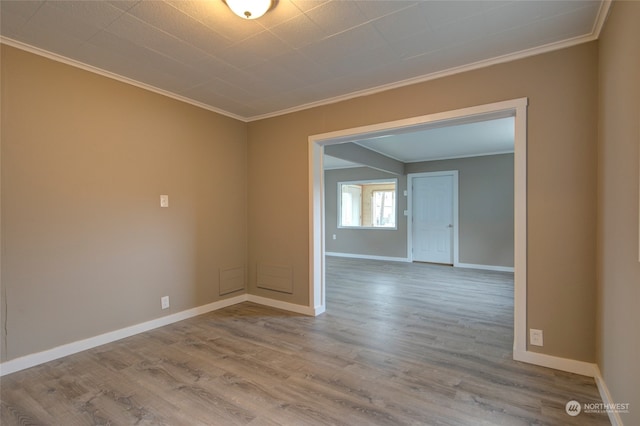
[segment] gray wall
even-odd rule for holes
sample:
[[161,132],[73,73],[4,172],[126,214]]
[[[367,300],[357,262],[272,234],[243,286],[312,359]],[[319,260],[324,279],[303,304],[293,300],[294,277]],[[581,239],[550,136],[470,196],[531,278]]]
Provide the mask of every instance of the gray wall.
[[597,324],[597,360],[613,402],[630,404],[629,413],[620,413],[624,425],[640,425],[640,364],[637,359],[640,348],[640,310],[638,306],[640,299],[639,225],[640,127],[640,28],[640,2],[614,2],[600,41],[599,58],[599,94],[598,187],[598,212],[597,277],[598,283]]
[[[331,170],[325,172],[325,208],[326,252],[335,252],[377,256],[407,258],[407,219],[402,213],[407,207],[407,197],[402,195],[406,187],[406,176],[399,176],[368,168],[367,167]],[[398,179],[397,200],[397,229],[354,229],[338,228],[338,182],[370,179]],[[331,239],[334,233],[338,239]]]
[[[592,42],[390,90],[248,123],[248,163],[249,293],[292,303],[307,304],[309,300],[309,136],[524,97],[528,98],[527,125],[527,322],[530,327],[544,330],[544,347],[529,346],[530,351],[589,362],[595,361],[595,314],[596,174],[598,119],[598,42]],[[294,270],[294,290],[292,294],[264,291],[256,286],[256,264],[267,263],[290,265]],[[287,187],[287,191],[273,190]]]
[[[2,303],[1,307],[2,362],[204,305],[245,291],[228,294],[220,289],[219,272],[230,268],[246,269],[247,247],[246,210],[247,140],[245,123],[32,54],[2,45],[1,209]],[[169,194],[169,208],[159,208],[159,194]],[[171,308],[162,311],[159,298],[169,295]]]
[[[514,197],[513,174],[513,154],[498,155],[415,163],[407,163],[406,173],[416,173],[455,170],[459,171],[459,261],[463,263],[496,266],[513,267],[514,245],[514,224],[513,211]],[[330,170],[325,172],[325,203],[326,251],[331,252],[403,258],[407,258],[407,219],[402,213],[407,207],[407,197],[403,196],[403,192],[406,188],[407,176],[399,176],[398,203],[398,230],[338,229],[337,224],[337,182],[342,181],[381,178],[396,178],[397,176],[367,168]],[[333,234],[337,236],[336,240],[331,239]]]
[[514,199],[514,167],[513,154],[498,155],[406,164],[406,172],[411,173],[459,170],[459,259],[460,263],[513,267],[514,251],[514,217],[513,213]]

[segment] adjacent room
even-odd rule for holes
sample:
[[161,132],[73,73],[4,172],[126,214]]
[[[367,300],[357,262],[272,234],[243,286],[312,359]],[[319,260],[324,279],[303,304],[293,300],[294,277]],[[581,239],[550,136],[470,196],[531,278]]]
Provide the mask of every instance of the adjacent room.
[[515,117],[492,118],[480,116],[421,126],[357,136],[355,140],[325,147],[324,160],[325,251],[333,256],[367,257],[385,260],[416,261],[513,272],[514,260],[514,151]]
[[231,0],[86,1],[0,0],[0,424],[203,424],[228,425],[489,424],[640,425],[640,333],[640,209],[640,2],[621,0],[523,1],[412,1],[266,0],[261,11]]

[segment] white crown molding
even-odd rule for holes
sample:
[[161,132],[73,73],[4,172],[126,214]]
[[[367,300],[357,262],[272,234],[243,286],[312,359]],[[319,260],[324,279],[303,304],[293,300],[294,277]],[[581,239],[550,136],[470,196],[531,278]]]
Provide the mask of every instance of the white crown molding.
[[612,0],[602,0],[591,34],[584,35],[553,43],[464,65],[376,87],[301,105],[269,113],[246,117],[235,114],[171,92],[80,62],[30,45],[10,38],[0,36],[0,44],[4,44],[60,62],[119,81],[183,102],[244,122],[250,122],[271,118],[352,99],[441,78],[490,66],[525,58],[577,45],[598,39],[605,22],[611,6]]
[[483,153],[473,154],[469,155],[469,154],[464,155],[452,156],[436,157],[423,160],[419,160],[406,162],[406,164],[421,162],[426,162],[439,161],[460,159],[480,157],[510,154],[514,154],[514,150],[507,150],[505,151],[499,151]]
[[[495,151],[472,154],[452,155],[448,156],[436,157],[430,157],[426,158],[414,159],[407,161],[385,153],[380,150],[373,148],[367,146],[357,142],[351,142],[362,147],[366,149],[400,162],[406,164],[437,161],[458,159],[488,156],[508,154],[513,154],[515,149],[507,150]],[[345,166],[345,168],[362,167],[362,165],[358,165],[356,166]]]
[[[590,34],[576,37],[559,42],[551,43],[541,46],[472,63],[392,83],[354,92],[344,95],[326,99],[266,114],[248,117],[246,119],[247,123],[275,117],[327,105],[349,100],[360,97],[367,96],[390,90],[404,87],[454,75],[495,65],[513,61],[574,46],[596,40],[599,34],[592,33]],[[608,12],[608,8],[601,7],[600,12]],[[604,18],[600,20],[600,14],[597,22],[603,21],[599,28],[600,29],[604,22]]]
[[365,166],[359,165],[354,163],[353,165],[336,166],[330,167],[325,167],[324,169],[325,171],[332,170],[342,170],[347,169],[360,168]]
[[605,22],[608,16],[613,0],[602,0],[599,11],[593,26],[592,33],[594,36],[594,40],[599,38]]
[[3,44],[44,57],[48,59],[68,65],[112,79],[155,93],[210,111],[241,121],[247,122],[247,118],[229,112],[203,103],[145,83],[140,82],[118,74],[57,54],[4,36],[0,36],[0,44]]

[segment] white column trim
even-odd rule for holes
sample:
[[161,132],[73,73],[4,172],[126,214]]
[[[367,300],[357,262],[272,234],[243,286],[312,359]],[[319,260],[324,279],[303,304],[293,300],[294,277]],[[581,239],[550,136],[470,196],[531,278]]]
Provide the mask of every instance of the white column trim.
[[526,352],[527,318],[527,112],[528,98],[520,98],[438,113],[313,135],[308,138],[309,148],[310,228],[310,277],[309,290],[310,294],[324,294],[325,284],[324,259],[324,188],[322,162],[323,146],[348,142],[364,135],[387,134],[391,131],[439,122],[468,120],[472,121],[479,118],[500,118],[510,116],[515,116],[514,171],[514,246],[514,354]]

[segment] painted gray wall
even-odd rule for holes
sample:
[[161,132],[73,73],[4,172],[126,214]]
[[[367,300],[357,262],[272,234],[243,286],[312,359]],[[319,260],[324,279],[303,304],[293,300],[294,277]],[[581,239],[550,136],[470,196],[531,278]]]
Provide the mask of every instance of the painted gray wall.
[[[245,123],[2,44],[2,56],[1,197],[1,273],[2,311],[0,316],[1,362],[8,361],[132,326],[245,293],[243,272],[247,269],[247,131]],[[230,293],[228,283],[220,281],[221,271],[237,270],[240,277]],[[169,195],[169,208],[160,208],[160,194]],[[170,296],[170,308],[161,310],[160,297]]]
[[459,170],[459,259],[460,263],[513,267],[514,249],[514,220],[513,209],[514,203],[513,154],[498,155],[406,164],[406,170],[408,174],[412,173]]
[[[513,267],[514,229],[513,207],[514,201],[513,170],[513,154],[497,155],[406,164],[406,173],[414,173],[459,170],[459,261],[463,263],[483,265]],[[407,176],[398,176],[399,185],[398,202],[398,230],[337,229],[337,182],[364,179],[393,178],[397,176],[366,168],[349,169],[329,170],[325,172],[325,207],[326,251],[331,252],[390,257],[407,258],[407,219],[402,213],[407,207],[407,197],[403,196],[403,192],[406,188]],[[336,234],[337,240],[332,239],[332,234]]]
[[331,145],[325,147],[325,154],[341,159],[353,162],[368,167],[387,172],[397,175],[401,175],[405,173],[404,169],[405,165],[403,162],[394,159],[353,143],[343,143],[339,144]]
[[[325,172],[325,218],[326,240],[325,251],[334,252],[403,258],[407,258],[407,222],[402,213],[407,207],[407,197],[402,195],[406,188],[407,176],[400,176],[365,167],[360,168],[338,169]],[[352,229],[338,228],[338,182],[371,179],[398,179],[397,214],[397,229]],[[331,239],[334,233],[338,239]]]

